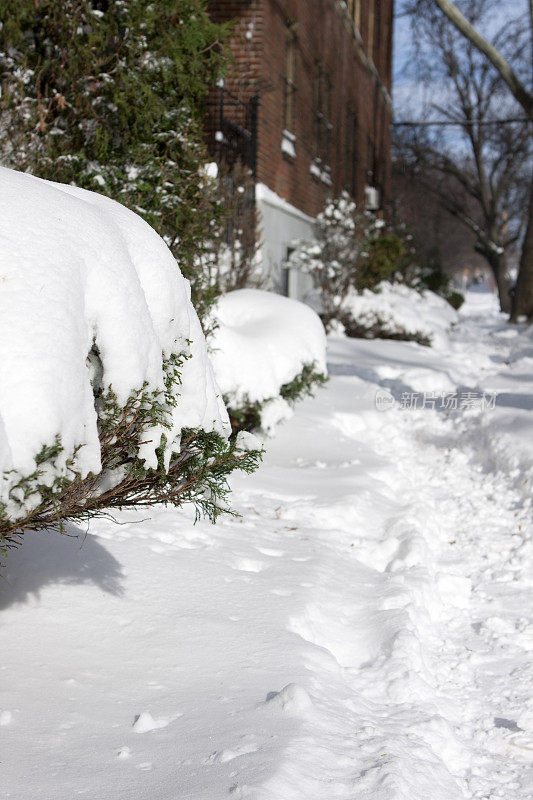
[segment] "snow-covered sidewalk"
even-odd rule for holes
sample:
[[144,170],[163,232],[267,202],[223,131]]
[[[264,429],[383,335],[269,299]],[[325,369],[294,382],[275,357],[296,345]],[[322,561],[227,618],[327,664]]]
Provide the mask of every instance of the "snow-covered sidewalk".
[[[0,724],[2,782],[5,798],[65,800],[80,796],[105,800],[218,800],[229,796],[265,800],[525,800],[531,796],[533,752],[531,539],[531,480],[533,473],[533,345],[502,322],[481,296],[472,298],[446,350],[425,349],[413,343],[330,339],[330,384],[305,403],[269,444],[264,464],[256,475],[235,478],[233,500],[242,517],[192,526],[190,513],[159,509],[146,521],[141,513],[120,514],[121,525],[95,520],[86,539],[29,534],[22,549],[11,556],[0,587],[2,672]],[[448,392],[447,408],[439,408],[441,393]],[[500,393],[495,409],[490,408],[493,392]]]

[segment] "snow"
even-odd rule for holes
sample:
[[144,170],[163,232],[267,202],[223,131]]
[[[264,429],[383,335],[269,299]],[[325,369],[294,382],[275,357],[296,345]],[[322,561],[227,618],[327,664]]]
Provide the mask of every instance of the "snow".
[[[530,367],[531,329],[510,327],[495,309],[492,295],[470,295],[444,350],[409,342],[329,339],[330,382],[323,390],[298,405],[294,416],[269,443],[263,465],[255,475],[233,477],[233,503],[242,516],[193,526],[193,511],[157,508],[149,521],[133,511],[119,514],[120,527],[105,519],[94,521],[88,534],[70,525],[71,539],[54,534],[28,534],[22,548],[10,555],[0,588],[2,672],[1,708],[3,795],[10,800],[38,797],[68,800],[75,796],[172,800],[218,800],[227,797],[280,800],[530,800],[533,757],[531,515],[533,377]],[[443,375],[456,392],[500,392],[495,408],[403,407],[402,400],[423,377],[424,386],[442,385]],[[376,406],[377,391],[389,391],[394,402],[381,412]]]
[[457,319],[457,313],[449,303],[441,297],[430,291],[420,293],[403,284],[384,281],[378,285],[376,292],[365,289],[360,295],[353,291],[346,297],[341,306],[341,310],[369,328],[381,321],[390,333],[400,333],[404,331],[412,335],[421,334],[437,346],[447,346],[447,330]]
[[281,148],[282,153],[286,154],[291,158],[296,158],[296,151],[295,147],[296,137],[288,131],[284,130],[282,133]]
[[214,315],[217,326],[211,341],[211,358],[217,382],[231,408],[237,408],[248,402],[268,402],[262,413],[262,428],[271,433],[279,422],[293,415],[289,404],[279,396],[280,388],[300,374],[305,365],[314,364],[317,371],[326,374],[326,338],[321,320],[313,310],[304,304],[277,294],[253,289],[242,289],[223,295],[218,301]]
[[289,215],[296,217],[310,225],[314,225],[315,219],[301,211],[276,193],[265,184],[261,183],[256,183],[256,200],[267,204]]
[[[171,429],[166,450],[178,447],[180,431],[185,427],[227,430],[227,416],[209,364],[200,323],[190,301],[190,289],[165,243],[142,219],[110,199],[74,187],[46,182],[34,177],[2,168],[0,172],[1,196],[0,233],[2,243],[0,269],[0,358],[3,378],[0,387],[0,471],[16,470],[3,480],[2,500],[18,474],[33,473],[35,455],[59,435],[64,449],[48,479],[65,472],[67,459],[74,455],[74,466],[84,477],[89,471],[100,472],[100,454],[90,370],[86,358],[95,342],[103,365],[102,388],[112,387],[121,405],[146,382],[148,391],[163,389],[163,356],[182,353],[192,356],[183,364],[181,392],[177,408],[168,411]],[[155,452],[162,430],[153,430],[146,437],[153,441],[141,444],[141,455],[149,466],[156,465]]]

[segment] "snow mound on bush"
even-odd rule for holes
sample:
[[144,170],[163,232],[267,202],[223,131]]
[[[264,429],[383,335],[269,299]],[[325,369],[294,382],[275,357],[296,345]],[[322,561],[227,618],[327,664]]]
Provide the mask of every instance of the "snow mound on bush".
[[[213,376],[201,327],[190,299],[190,288],[163,240],[141,218],[114,201],[83,189],[46,182],[30,175],[0,168],[1,202],[0,227],[0,362],[3,368],[0,389],[0,472],[11,470],[26,475],[35,470],[35,456],[59,436],[63,449],[46,481],[66,472],[68,459],[74,456],[74,466],[83,476],[101,471],[97,418],[86,356],[95,344],[103,366],[102,390],[112,389],[120,406],[144,386],[149,392],[164,390],[163,358],[183,353],[189,356],[181,369],[181,389],[176,407],[168,410],[172,430],[166,431],[168,451],[179,449],[179,436],[184,427],[224,433],[228,430],[227,414]],[[148,468],[157,464],[155,452],[164,429],[153,429],[139,451]],[[3,496],[14,478],[4,474]]]
[[359,324],[369,329],[379,324],[390,334],[397,335],[405,333],[411,336],[422,336],[436,346],[444,345],[447,340],[447,332],[451,325],[458,320],[458,314],[446,300],[430,291],[419,292],[407,286],[384,281],[379,284],[376,291],[364,290],[360,295],[353,291],[344,299],[340,307],[341,313],[346,314]]
[[265,406],[263,422],[270,431],[282,419],[287,418],[292,412],[288,404],[279,397],[280,388],[300,374],[305,365],[313,364],[317,371],[326,374],[326,336],[321,320],[313,310],[302,303],[274,293],[252,289],[244,289],[231,292],[219,298],[214,314],[218,326],[213,335],[211,356],[217,382],[232,408],[248,403],[269,401],[271,407]]

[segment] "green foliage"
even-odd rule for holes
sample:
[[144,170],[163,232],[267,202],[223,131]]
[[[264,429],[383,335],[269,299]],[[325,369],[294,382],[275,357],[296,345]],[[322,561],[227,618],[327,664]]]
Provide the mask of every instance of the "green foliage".
[[397,326],[391,326],[390,320],[386,320],[378,314],[373,315],[372,320],[354,318],[350,313],[340,313],[337,317],[344,327],[346,335],[353,338],[374,339],[385,339],[401,341],[414,341],[423,346],[431,346],[431,340],[428,336],[419,331],[411,332]]
[[305,396],[313,396],[316,388],[320,388],[326,384],[328,377],[315,369],[315,362],[304,365],[303,369],[292,381],[282,386],[280,390],[280,396],[284,399],[293,404]]
[[426,262],[419,266],[415,273],[416,287],[419,290],[429,290],[441,296],[448,301],[453,308],[459,309],[465,300],[464,296],[459,292],[453,289],[451,277],[443,270],[438,251],[433,251],[429,256]]
[[323,315],[328,320],[337,317],[342,300],[353,290],[359,293],[367,289],[374,291],[381,281],[387,280],[404,279],[409,267],[409,249],[399,234],[388,229],[383,220],[376,219],[371,213],[358,213],[355,202],[344,192],[340,197],[328,200],[323,211],[318,215],[315,232],[316,242],[297,242],[290,259],[291,264],[313,276],[315,287],[319,290]]
[[223,69],[228,28],[214,24],[206,14],[206,0],[107,0],[98,2],[87,0],[0,0],[0,79],[3,99],[0,114],[0,163],[58,182],[70,183],[106,194],[139,213],[165,238],[186,276],[192,281],[193,299],[202,319],[217,293],[196,266],[214,222],[223,216],[223,209],[202,169],[205,158],[202,135],[203,102],[208,86],[214,83]]
[[403,275],[407,265],[406,257],[407,253],[403,240],[395,233],[386,232],[379,230],[370,239],[367,251],[367,257],[356,274],[355,287],[360,292],[366,289],[374,290],[383,281],[392,281],[397,274]]
[[465,298],[463,294],[457,291],[452,291],[444,297],[450,304],[454,309],[459,310],[464,303],[465,302]]
[[[97,191],[118,201],[140,214],[166,241],[192,285],[192,300],[202,320],[218,294],[218,286],[199,265],[210,252],[210,238],[218,232],[225,211],[223,199],[213,180],[206,176],[202,124],[207,86],[213,85],[224,69],[228,28],[212,23],[207,14],[204,0],[0,0],[0,162],[5,166],[33,173],[40,177]],[[112,391],[95,390],[103,472],[83,477],[75,469],[75,454],[65,462],[60,436],[37,455],[33,472],[25,476],[3,475],[11,486],[7,502],[0,506],[0,553],[7,551],[23,528],[62,527],[66,520],[85,519],[115,507],[192,502],[199,512],[213,518],[225,508],[226,476],[234,469],[253,470],[260,453],[239,451],[235,442],[228,443],[215,433],[184,430],[180,448],[165,462],[163,436],[156,469],[148,469],[138,455],[139,444],[150,428],[169,429],[169,410],[177,403],[183,355],[173,356],[165,362],[165,392],[157,395],[143,386],[121,407]],[[98,363],[99,353],[93,347],[88,359]]]
[[262,402],[256,401],[251,401],[246,397],[240,406],[233,405],[230,398],[225,397],[224,399],[227,406],[232,428],[232,435],[235,436],[241,431],[252,432],[261,429],[261,409],[268,400]]
[[[196,262],[196,273],[201,275],[205,284],[215,295],[247,287],[264,289],[271,288],[271,282],[265,272],[260,253],[259,220],[255,197],[255,182],[249,169],[238,162],[230,168],[223,167],[218,170],[218,179],[212,195],[220,208],[224,209],[223,219],[217,218],[212,224],[208,239],[203,242],[203,248]],[[208,335],[216,325],[215,318],[211,316],[204,320],[204,329]]]
[[104,394],[95,393],[101,451],[102,473],[82,477],[75,467],[76,452],[62,465],[61,458],[63,451],[59,435],[51,446],[44,446],[35,458],[35,468],[31,474],[20,476],[14,482],[12,473],[4,473],[3,479],[12,483],[7,502],[0,503],[0,555],[14,544],[23,529],[62,528],[67,520],[83,520],[108,513],[110,509],[149,506],[160,503],[180,506],[184,503],[194,503],[198,515],[204,515],[214,521],[221,512],[230,512],[226,500],[229,489],[226,477],[235,469],[251,472],[255,469],[261,456],[260,451],[241,451],[236,440],[228,442],[216,433],[199,430],[183,430],[179,451],[173,451],[167,464],[164,455],[166,441],[164,435],[157,451],[158,461],[156,470],[148,468],[139,456],[139,445],[154,428],[170,429],[169,411],[179,395],[179,370],[183,363],[183,356],[174,356],[164,362],[166,385],[164,392],[149,391],[146,385],[132,395],[124,406],[120,405],[111,389]]
[[[278,395],[292,406],[306,396],[313,396],[316,389],[326,384],[328,377],[316,369],[315,362],[304,365],[302,371],[291,381],[281,386]],[[236,407],[229,397],[225,397],[232,428],[233,437],[240,431],[252,432],[261,429],[262,417],[262,411],[266,405],[276,398],[268,398],[261,402],[245,399],[241,406]]]
[[333,316],[341,300],[356,283],[358,273],[366,259],[369,239],[374,226],[374,220],[357,212],[355,202],[344,192],[340,197],[328,200],[322,212],[318,214],[315,227],[316,242],[303,241],[295,242],[295,248],[290,257],[291,265],[312,276],[315,288],[319,291],[323,312]]

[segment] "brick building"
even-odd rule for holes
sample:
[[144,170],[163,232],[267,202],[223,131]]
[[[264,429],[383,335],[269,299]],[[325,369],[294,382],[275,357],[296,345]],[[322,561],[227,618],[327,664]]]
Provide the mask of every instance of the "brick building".
[[254,176],[266,268],[274,275],[279,290],[298,297],[305,293],[305,278],[283,267],[294,238],[312,238],[313,219],[322,208],[328,194],[337,195],[345,188],[361,205],[386,211],[390,190],[390,150],[392,34],[393,0],[212,0],[207,5],[215,21],[235,20],[231,44],[235,64],[224,84],[211,97],[208,124],[209,144],[217,160],[230,164],[239,159],[249,166]]

